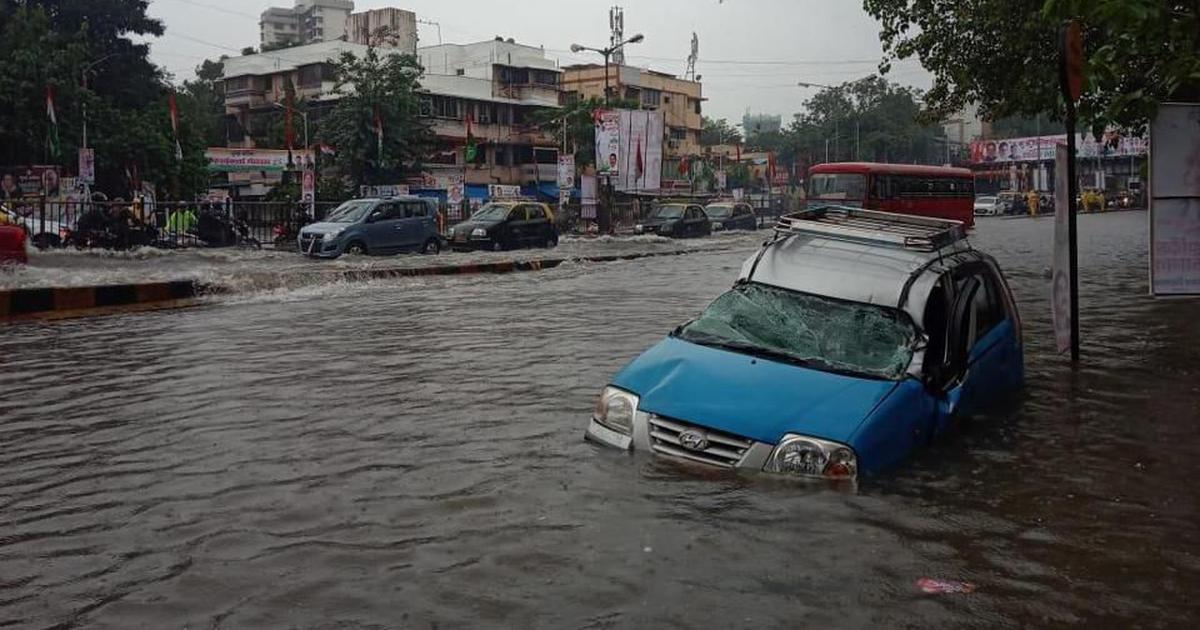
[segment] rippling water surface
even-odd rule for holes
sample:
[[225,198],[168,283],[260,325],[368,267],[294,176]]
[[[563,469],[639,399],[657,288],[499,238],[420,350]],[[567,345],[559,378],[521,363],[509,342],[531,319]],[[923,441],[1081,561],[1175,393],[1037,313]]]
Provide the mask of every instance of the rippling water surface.
[[[1014,285],[1026,326],[1028,387],[1008,408],[972,422],[885,477],[864,480],[856,491],[698,470],[592,447],[580,438],[595,395],[616,369],[728,287],[760,236],[729,240],[733,249],[524,274],[332,285],[223,298],[192,309],[0,328],[0,624],[18,627],[546,627],[854,627],[1191,626],[1200,607],[1200,377],[1200,304],[1146,298],[1145,214],[1081,216],[1084,365],[1074,371],[1054,353],[1047,298],[1052,220],[982,220],[972,241],[997,255]],[[921,596],[913,584],[922,576],[975,583],[973,594]]]

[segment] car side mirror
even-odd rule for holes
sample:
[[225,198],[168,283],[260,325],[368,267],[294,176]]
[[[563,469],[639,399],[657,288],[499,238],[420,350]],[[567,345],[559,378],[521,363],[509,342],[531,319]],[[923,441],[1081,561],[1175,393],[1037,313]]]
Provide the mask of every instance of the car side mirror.
[[370,213],[366,219],[365,223],[373,223],[379,221],[383,216],[383,212],[378,210]]

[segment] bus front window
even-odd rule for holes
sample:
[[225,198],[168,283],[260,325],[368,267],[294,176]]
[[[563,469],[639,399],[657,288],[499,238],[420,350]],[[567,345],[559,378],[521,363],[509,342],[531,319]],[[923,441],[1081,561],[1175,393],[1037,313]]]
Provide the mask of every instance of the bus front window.
[[810,176],[808,195],[810,199],[839,200],[863,202],[866,196],[866,176],[861,174],[837,173],[817,173]]

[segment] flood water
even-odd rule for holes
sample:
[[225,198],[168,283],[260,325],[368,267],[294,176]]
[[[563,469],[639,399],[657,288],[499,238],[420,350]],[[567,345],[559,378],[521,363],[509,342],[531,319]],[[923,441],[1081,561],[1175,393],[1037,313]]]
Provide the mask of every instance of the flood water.
[[[1012,281],[1024,318],[1028,385],[1008,407],[968,423],[899,469],[861,482],[856,490],[700,470],[598,448],[581,439],[595,396],[615,370],[727,288],[761,236],[736,238],[732,249],[521,274],[330,285],[219,298],[197,308],[0,328],[0,626],[105,628],[796,627],[1189,627],[1200,609],[1200,303],[1146,298],[1146,215],[1127,213],[1080,217],[1084,362],[1077,371],[1053,352],[1048,301],[1052,219],[983,219],[971,241],[996,255]],[[972,582],[974,594],[922,595],[914,585],[921,577]]]

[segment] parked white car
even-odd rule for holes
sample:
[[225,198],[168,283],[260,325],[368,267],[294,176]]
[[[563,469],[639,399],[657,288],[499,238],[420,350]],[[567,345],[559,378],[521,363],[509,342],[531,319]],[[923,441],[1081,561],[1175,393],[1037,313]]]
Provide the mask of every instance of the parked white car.
[[974,202],[974,215],[979,216],[990,216],[999,214],[998,198],[994,196],[977,196]]

